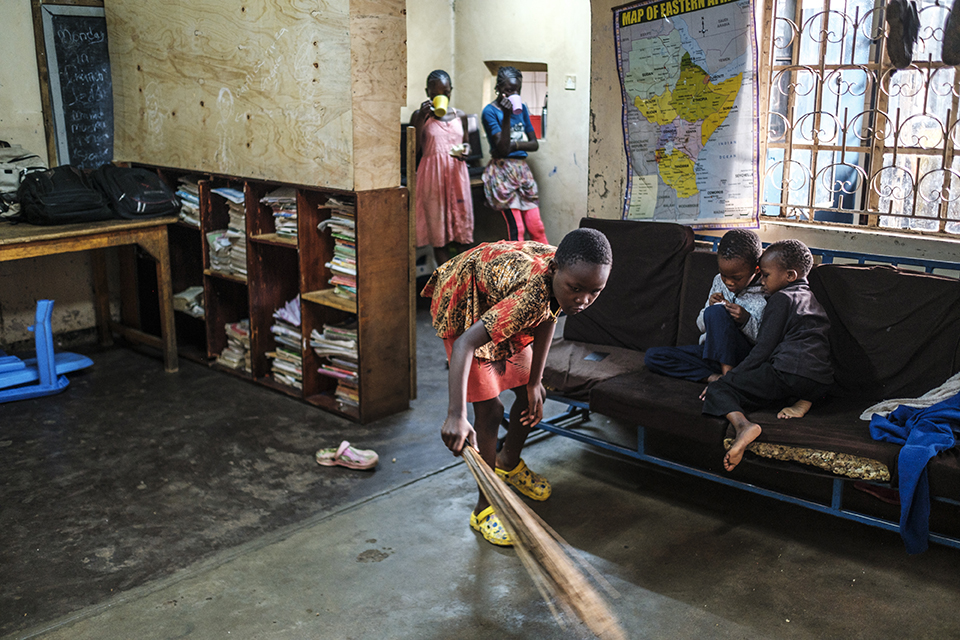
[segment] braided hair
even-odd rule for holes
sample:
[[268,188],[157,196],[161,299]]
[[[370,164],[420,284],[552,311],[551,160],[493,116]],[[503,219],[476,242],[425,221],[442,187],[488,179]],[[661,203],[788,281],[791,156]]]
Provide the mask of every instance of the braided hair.
[[452,87],[452,83],[449,75],[446,71],[439,69],[433,71],[428,75],[426,83],[428,89],[431,82],[434,81],[446,82],[448,84]]
[[497,74],[496,89],[498,93],[499,93],[503,84],[510,79],[516,80],[520,83],[522,83],[522,73],[516,68],[512,66],[500,66]]

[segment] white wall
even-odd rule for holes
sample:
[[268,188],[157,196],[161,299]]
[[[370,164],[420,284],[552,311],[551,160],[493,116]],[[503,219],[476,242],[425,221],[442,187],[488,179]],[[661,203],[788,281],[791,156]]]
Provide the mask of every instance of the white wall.
[[434,70],[442,69],[450,73],[454,91],[451,97],[454,106],[458,106],[459,91],[454,65],[454,42],[455,38],[454,19],[454,0],[407,0],[407,106],[401,110],[401,122],[408,123],[412,115],[426,98],[425,89],[427,76]]
[[[484,61],[509,61],[546,63],[548,67],[548,114],[547,133],[537,152],[530,154],[528,162],[539,185],[541,215],[550,241],[557,244],[565,233],[578,227],[580,218],[587,214],[586,195],[588,162],[590,46],[590,6],[588,0],[458,0],[455,11],[456,31],[455,56],[458,100],[479,114],[492,96],[491,75]],[[576,75],[576,90],[564,90],[565,75]],[[489,160],[489,152],[484,139],[484,157]]]
[[[616,62],[612,8],[624,4],[623,0],[592,0],[592,49],[590,114],[589,171],[590,175],[587,209],[591,216],[612,219],[621,218],[626,176],[626,160],[621,123],[622,98]],[[788,238],[798,239],[813,247],[885,255],[960,262],[960,240],[924,237],[909,233],[878,234],[841,225],[833,226],[824,225],[812,226],[778,222],[761,224],[759,234],[765,243]]]
[[[26,328],[33,323],[36,299],[54,299],[55,303],[52,323],[55,334],[93,328],[95,324],[89,259],[86,254],[65,255],[0,263],[0,347],[32,339],[32,334]],[[0,11],[4,24],[3,35],[0,39],[0,120],[0,139],[21,146],[47,159],[31,7],[30,1],[22,0],[0,0]]]

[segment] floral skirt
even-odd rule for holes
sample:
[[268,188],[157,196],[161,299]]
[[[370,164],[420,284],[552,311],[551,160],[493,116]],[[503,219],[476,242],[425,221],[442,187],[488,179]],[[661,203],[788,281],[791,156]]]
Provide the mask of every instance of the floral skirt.
[[490,161],[484,171],[483,180],[486,199],[490,207],[496,210],[513,209],[526,210],[539,207],[538,186],[525,159],[519,158],[495,158]]
[[[506,360],[492,361],[483,361],[473,356],[468,366],[467,402],[480,402],[497,397],[503,391],[526,385],[529,381],[532,362],[532,345],[527,346]],[[444,338],[444,343],[449,361],[456,338]]]

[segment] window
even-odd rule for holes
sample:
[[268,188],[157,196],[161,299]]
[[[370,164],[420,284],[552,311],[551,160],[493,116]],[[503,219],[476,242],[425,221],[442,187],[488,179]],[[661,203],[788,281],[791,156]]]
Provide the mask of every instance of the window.
[[761,220],[781,219],[849,224],[877,229],[888,228],[952,234],[960,233],[960,160],[955,157],[960,138],[957,116],[960,85],[954,68],[941,63],[941,45],[948,8],[928,1],[919,2],[920,38],[914,49],[913,64],[905,70],[894,69],[886,53],[885,5],[867,0],[770,0],[762,24],[773,25],[773,38],[761,36],[761,94],[769,97],[761,107],[763,149]]

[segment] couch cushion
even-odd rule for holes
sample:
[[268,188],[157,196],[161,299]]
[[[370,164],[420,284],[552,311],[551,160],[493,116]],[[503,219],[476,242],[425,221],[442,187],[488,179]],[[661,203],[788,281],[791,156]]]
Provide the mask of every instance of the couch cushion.
[[697,319],[706,302],[714,278],[718,272],[716,252],[694,251],[686,255],[680,296],[678,335],[676,346],[698,344],[701,333],[696,324]]
[[581,228],[594,228],[604,233],[610,241],[613,253],[613,266],[606,288],[588,310],[567,319],[563,337],[569,340],[644,350],[649,347],[675,344],[677,333],[679,300],[684,260],[693,247],[693,231],[688,227],[672,223],[642,222],[585,218],[581,220]]
[[561,338],[554,340],[547,358],[543,378],[543,384],[548,390],[560,393],[569,398],[579,400],[587,400],[591,389],[597,384],[609,378],[643,368],[644,354],[636,350],[613,346],[592,344],[566,340]]
[[[799,419],[780,419],[775,416],[782,406],[751,412],[748,417],[761,426],[762,432],[757,442],[830,451],[873,459],[885,465],[894,473],[899,447],[890,443],[875,441],[869,435],[868,422],[858,419],[864,408],[862,400],[843,398],[831,398],[816,404],[807,415]],[[733,437],[735,433],[731,425],[727,431],[727,437]]]
[[702,415],[701,411],[702,403],[698,397],[704,388],[704,384],[686,381],[659,375],[643,370],[613,377],[596,385],[590,392],[590,409],[604,415],[629,422],[653,430],[667,433],[720,447],[727,423],[725,419]]
[[860,397],[866,407],[873,400],[919,396],[941,384],[957,371],[960,342],[960,280],[906,271],[886,266],[821,265],[810,273],[810,286],[830,317],[831,325],[829,336],[836,376],[835,394]]
[[[897,462],[901,446],[890,443],[873,440],[869,432],[869,422],[858,418],[865,407],[863,401],[846,398],[832,398],[814,406],[808,414],[800,419],[781,420],[776,417],[779,407],[751,413],[749,417],[761,425],[762,432],[757,442],[837,452],[875,460],[887,466],[890,471],[892,486],[897,486]],[[934,494],[955,499],[960,495],[960,449],[955,447],[937,455],[927,466],[931,490]],[[734,437],[735,433],[732,426],[727,428],[726,438]]]

